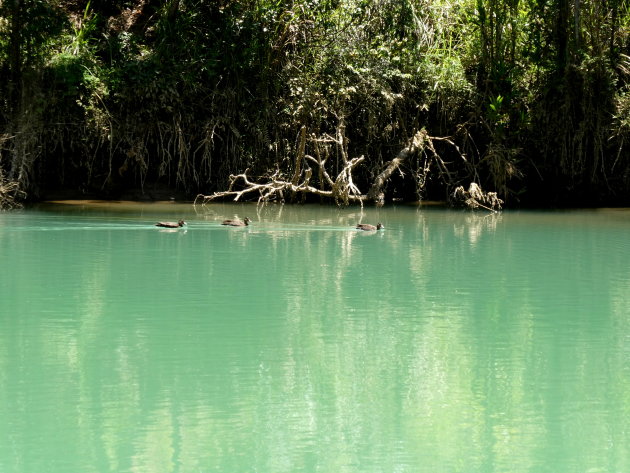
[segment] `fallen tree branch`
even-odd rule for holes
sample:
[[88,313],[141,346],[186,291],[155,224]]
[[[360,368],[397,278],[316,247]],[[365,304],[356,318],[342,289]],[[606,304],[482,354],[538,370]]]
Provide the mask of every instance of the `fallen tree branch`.
[[[264,182],[252,182],[247,175],[247,170],[241,174],[230,176],[230,183],[227,191],[217,192],[209,196],[200,194],[195,198],[194,205],[198,203],[204,204],[211,201],[226,198],[231,198],[235,201],[239,201],[245,195],[257,194],[259,203],[277,200],[284,202],[286,194],[293,202],[298,195],[303,198],[309,195],[314,195],[322,198],[334,200],[337,205],[348,205],[353,202],[362,204],[365,197],[354,182],[352,173],[354,169],[365,160],[364,156],[349,159],[347,153],[347,141],[345,137],[345,125],[341,119],[336,132],[336,139],[326,135],[322,140],[313,137],[317,158],[306,154],[306,127],[302,127],[298,136],[295,163],[291,178],[287,179],[277,170]],[[342,168],[334,181],[325,168],[327,157],[321,158],[319,144],[323,142],[327,144],[334,143],[342,158]],[[321,188],[309,184],[314,170],[308,166],[308,162],[316,164],[318,168],[319,184]],[[330,188],[325,190],[324,185]]]
[[[198,194],[195,199],[193,205],[198,203],[202,205],[215,200],[231,197],[234,201],[238,201],[245,195],[258,193],[258,203],[267,202],[275,200],[284,201],[285,192],[304,195],[308,194],[315,195],[330,199],[334,199],[337,204],[362,203],[365,197],[361,195],[359,190],[352,181],[351,174],[352,169],[364,160],[363,156],[350,160],[333,183],[331,190],[323,190],[310,185],[309,181],[313,170],[307,168],[303,182],[296,184],[281,178],[278,171],[271,176],[267,182],[263,183],[251,182],[247,176],[247,171],[241,174],[230,176],[230,185],[228,191],[216,192],[211,195]],[[237,182],[242,185],[242,190],[232,190]]]

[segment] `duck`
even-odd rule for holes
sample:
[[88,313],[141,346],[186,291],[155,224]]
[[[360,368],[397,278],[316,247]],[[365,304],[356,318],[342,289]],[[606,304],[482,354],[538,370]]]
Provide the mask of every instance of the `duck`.
[[187,224],[186,223],[183,219],[181,219],[177,222],[159,222],[154,225],[158,227],[169,228],[177,228],[182,227]]
[[231,219],[225,220],[220,224],[222,225],[231,226],[235,226],[240,227],[249,225],[250,219],[246,217],[242,220],[243,221],[236,219]]
[[378,222],[376,226],[369,224],[358,224],[356,225],[356,229],[366,231],[375,231],[384,228],[382,224]]

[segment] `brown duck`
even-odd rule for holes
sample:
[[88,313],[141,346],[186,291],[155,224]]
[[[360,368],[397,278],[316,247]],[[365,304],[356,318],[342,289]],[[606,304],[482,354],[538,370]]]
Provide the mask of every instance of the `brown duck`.
[[221,224],[221,225],[232,226],[240,227],[249,225],[250,219],[246,217],[242,220],[243,221],[236,219],[232,219],[224,220]]
[[375,231],[384,228],[382,224],[378,222],[376,226],[369,224],[357,224],[356,229],[366,231]]
[[187,224],[186,223],[183,219],[181,219],[177,222],[159,222],[154,225],[158,227],[169,228],[177,228],[182,227]]

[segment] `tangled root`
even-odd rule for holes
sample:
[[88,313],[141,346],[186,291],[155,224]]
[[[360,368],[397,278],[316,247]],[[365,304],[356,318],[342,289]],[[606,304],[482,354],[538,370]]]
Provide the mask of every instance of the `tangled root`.
[[461,206],[473,210],[481,207],[492,212],[495,212],[502,209],[503,200],[499,199],[496,192],[484,192],[479,185],[472,181],[467,191],[463,186],[457,187],[454,191],[451,198],[451,204],[455,206]]

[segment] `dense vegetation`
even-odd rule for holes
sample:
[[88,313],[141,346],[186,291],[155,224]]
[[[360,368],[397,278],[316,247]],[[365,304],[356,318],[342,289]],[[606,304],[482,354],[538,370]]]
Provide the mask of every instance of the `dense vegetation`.
[[[26,198],[37,199],[65,189],[91,196],[118,197],[135,189],[138,195],[157,196],[156,188],[176,189],[188,197],[228,188],[230,175],[246,171],[255,182],[279,175],[290,182],[312,162],[326,162],[326,172],[336,177],[349,158],[365,157],[353,170],[353,182],[364,194],[386,165],[422,131],[431,141],[410,155],[384,182],[385,199],[448,198],[456,187],[474,182],[497,193],[509,205],[574,205],[629,204],[630,159],[625,142],[630,136],[630,15],[628,0],[114,0],[107,2],[80,0],[0,0],[0,197],[5,206]],[[308,175],[310,185],[324,190],[328,185],[321,168]]]

